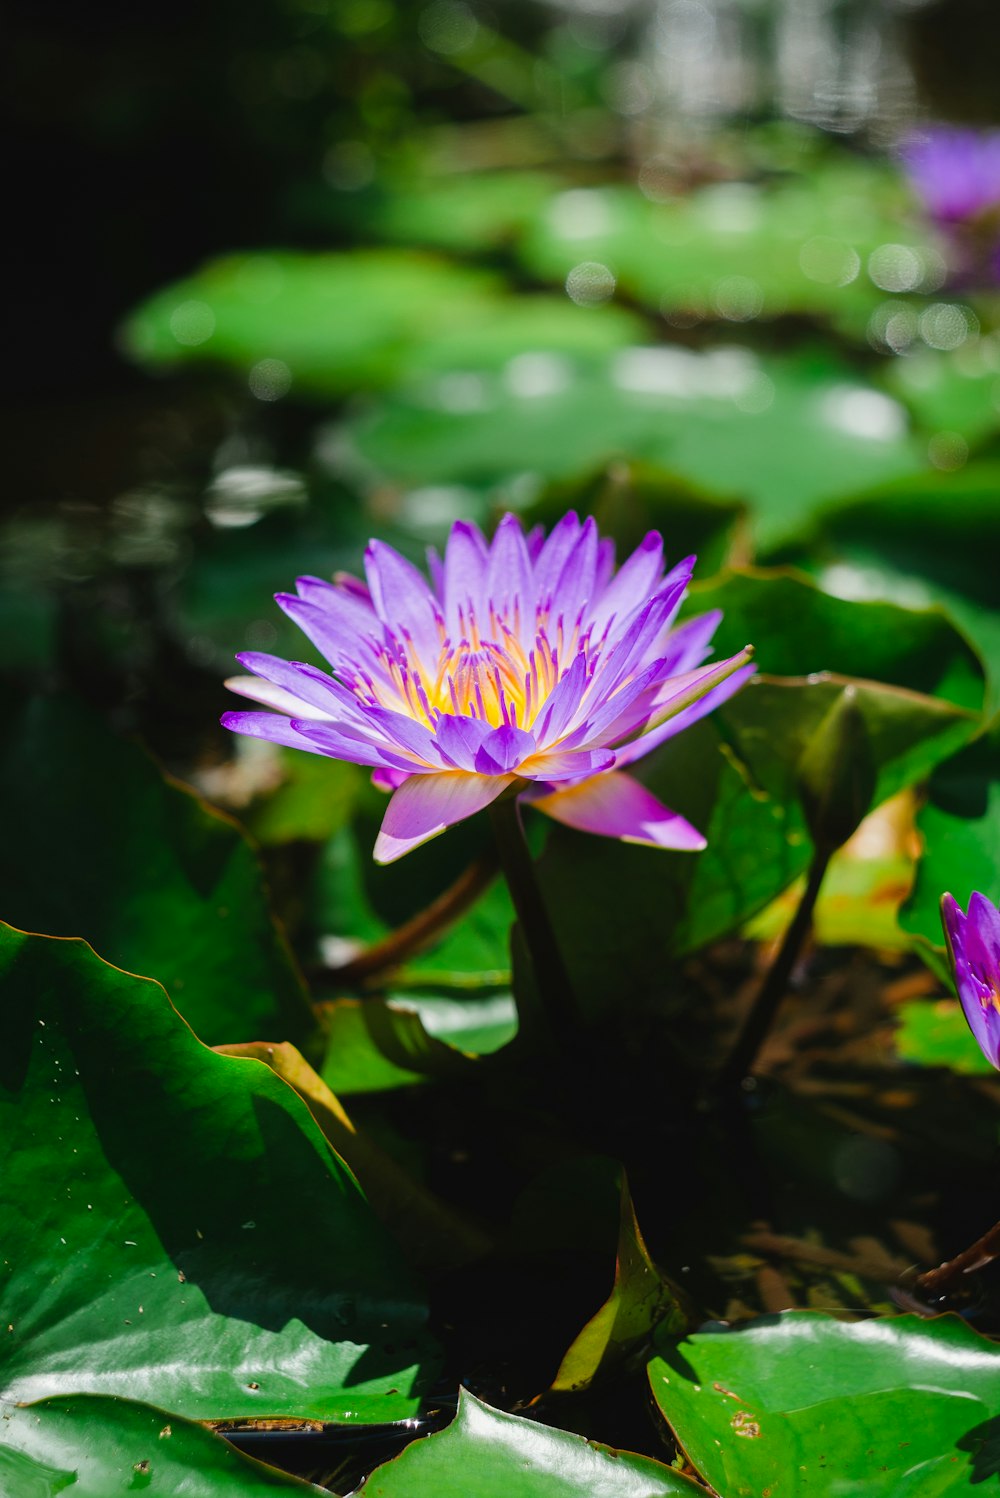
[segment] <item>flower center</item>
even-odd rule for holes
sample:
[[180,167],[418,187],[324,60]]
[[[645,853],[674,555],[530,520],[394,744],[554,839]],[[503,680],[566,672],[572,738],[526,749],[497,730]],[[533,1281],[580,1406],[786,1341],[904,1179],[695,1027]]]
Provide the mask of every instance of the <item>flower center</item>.
[[363,703],[401,712],[433,727],[440,713],[477,718],[495,727],[530,728],[556,685],[578,654],[584,652],[591,676],[610,624],[596,645],[591,642],[591,629],[582,630],[583,610],[571,626],[561,615],[552,622],[549,608],[535,610],[534,629],[526,641],[517,599],[511,610],[499,611],[492,606],[482,628],[471,610],[459,610],[460,637],[455,641],[446,634],[443,618],[438,620],[440,643],[436,658],[424,658],[406,631],[392,632],[376,648],[378,667],[375,671],[361,671],[346,682]]

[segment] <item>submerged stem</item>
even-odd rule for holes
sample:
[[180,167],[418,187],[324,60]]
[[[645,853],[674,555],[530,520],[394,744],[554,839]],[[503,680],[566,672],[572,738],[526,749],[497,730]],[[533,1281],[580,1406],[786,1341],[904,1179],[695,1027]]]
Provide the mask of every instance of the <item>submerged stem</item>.
[[579,1020],[577,1001],[536,880],[533,862],[525,838],[516,795],[507,795],[494,802],[489,808],[501,865],[532,962],[542,1011],[553,1039],[571,1043],[577,1032]]
[[458,921],[492,883],[499,871],[496,856],[487,853],[471,863],[455,882],[429,905],[377,942],[373,943],[347,962],[330,971],[339,983],[354,986],[396,967],[443,935],[446,930]]
[[912,1286],[924,1295],[939,1296],[948,1292],[962,1277],[982,1268],[1000,1256],[1000,1221],[959,1255],[935,1268],[918,1275]]
[[786,992],[790,975],[810,929],[814,907],[832,854],[833,848],[817,847],[812,859],[804,892],[772,965],[766,975],[735,1046],[720,1074],[720,1081],[725,1086],[736,1086],[749,1074]]

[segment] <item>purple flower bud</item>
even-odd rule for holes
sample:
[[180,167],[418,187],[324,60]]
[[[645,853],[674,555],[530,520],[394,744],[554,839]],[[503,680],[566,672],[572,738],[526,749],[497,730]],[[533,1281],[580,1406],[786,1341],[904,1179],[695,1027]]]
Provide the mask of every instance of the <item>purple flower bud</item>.
[[964,913],[950,894],[945,894],[941,900],[942,919],[953,967],[957,991],[968,1023],[984,1054],[992,1065],[1000,1071],[1000,911],[981,893],[973,893],[969,901],[968,914]]

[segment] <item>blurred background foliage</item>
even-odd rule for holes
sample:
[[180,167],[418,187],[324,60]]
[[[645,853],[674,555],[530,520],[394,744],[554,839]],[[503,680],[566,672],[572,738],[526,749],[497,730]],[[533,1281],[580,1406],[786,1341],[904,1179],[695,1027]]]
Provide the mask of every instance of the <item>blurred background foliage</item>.
[[[960,832],[981,888],[999,892],[991,861],[1000,644],[995,558],[1000,526],[1000,295],[994,282],[999,194],[960,223],[934,222],[904,163],[906,145],[943,119],[989,129],[995,105],[988,12],[978,0],[567,0],[261,1],[250,8],[180,4],[162,12],[17,6],[5,99],[14,183],[25,209],[8,288],[3,429],[8,478],[0,521],[0,613],[11,685],[68,691],[150,746],[161,763],[241,818],[266,849],[271,885],[298,956],[315,979],[410,918],[484,850],[475,826],[416,856],[427,877],[370,869],[365,851],[382,803],[353,769],[227,738],[216,724],[235,650],[309,651],[269,598],[299,573],[357,569],[365,537],[377,532],[416,558],[461,514],[488,524],[507,507],[547,523],[569,505],[593,512],[624,549],[656,525],[673,554],[700,553],[693,607],[723,607],[726,650],[753,639],[763,671],[786,681],[751,693],[648,768],[711,834],[701,861],[597,847],[554,833],[541,865],[568,924],[579,919],[593,858],[620,864],[621,911],[593,912],[580,977],[600,1013],[611,974],[599,951],[611,928],[624,932],[631,1003],[646,1004],[668,958],[740,929],[779,931],[810,850],[794,784],[793,763],[846,678],[861,678],[887,816],[863,857],[836,861],[819,929],[898,951],[915,943],[941,971],[934,901]],[[27,717],[9,729],[11,818],[22,817],[25,775],[45,802],[24,834],[57,849],[69,810],[42,786],[110,774],[95,720]],[[461,931],[393,976],[404,989],[477,988],[487,1007],[470,1028],[508,1035],[508,907],[493,894]],[[136,763],[110,798],[73,811],[82,846],[123,809],[156,801]],[[107,887],[130,887],[142,862],[125,812]],[[86,923],[87,860],[56,924]],[[12,887],[13,914],[31,923],[33,876]],[[420,1025],[464,1028],[426,994]],[[210,1006],[204,1022],[221,1040],[246,1035],[254,1005],[232,1034]],[[271,948],[284,1004],[296,1008],[295,983]],[[38,857],[39,930],[54,901]],[[909,1028],[908,1055],[938,1028]],[[919,816],[912,792],[934,773]]]
[[[19,205],[4,289],[0,622],[8,711],[0,736],[0,814],[10,847],[0,916],[29,931],[86,936],[102,959],[161,982],[200,1038],[220,1046],[289,1039],[267,1062],[292,1081],[432,1288],[449,1371],[505,1408],[571,1376],[583,1388],[621,1354],[623,1397],[546,1405],[546,1420],[657,1452],[630,1364],[669,1300],[671,1334],[680,1302],[650,1261],[616,1156],[626,1162],[645,1233],[703,1310],[736,1320],[790,1304],[883,1311],[903,1265],[960,1247],[989,1221],[996,1194],[996,1090],[947,990],[936,904],[942,889],[1000,897],[1000,592],[1000,293],[995,282],[1000,193],[959,224],[934,222],[904,165],[905,143],[941,121],[996,128],[996,20],[986,0],[276,0],[87,8],[14,0],[3,87],[9,199]],[[504,1055],[532,986],[486,833],[474,820],[385,870],[370,861],[384,800],[356,768],[227,736],[217,724],[237,649],[309,658],[311,649],[270,600],[298,574],[358,570],[365,539],[377,533],[417,560],[462,515],[490,525],[507,507],[546,525],[571,506],[595,515],[623,552],[656,526],[671,556],[700,555],[688,611],[722,608],[721,653],[754,641],[765,680],[644,762],[642,775],[709,836],[704,855],[665,854],[530,824],[540,879],[590,1026],[616,1063],[585,1079],[512,1069]],[[799,895],[812,851],[797,770],[851,681],[871,751],[875,809],[832,862],[787,1023],[771,1040],[741,1121],[694,1109],[694,1095],[721,1060]],[[66,1045],[97,1016],[117,1057],[111,1001],[138,1015],[134,1097],[149,1090],[141,1037],[166,1033],[158,992],[60,944],[30,961],[66,973]],[[456,887],[469,896],[462,920],[421,943],[412,924]],[[449,1438],[461,1453],[511,1420],[469,1402]],[[653,1392],[676,1429],[723,1417],[677,1407],[665,1348]],[[438,1447],[424,1444],[401,1480],[434,1485]],[[12,1208],[32,1221],[36,1186],[11,1173]],[[274,1205],[275,1284],[292,1275]],[[211,1058],[238,1102],[246,1069]],[[831,1332],[836,1367],[852,1367],[852,1338]],[[198,1177],[198,1200],[215,1201],[215,1163]],[[208,1065],[199,1048],[183,1064],[191,1088]],[[953,1440],[946,1419],[926,1436],[936,1454]],[[725,1338],[696,1353],[728,1369]],[[294,1129],[288,1160],[312,1160]]]

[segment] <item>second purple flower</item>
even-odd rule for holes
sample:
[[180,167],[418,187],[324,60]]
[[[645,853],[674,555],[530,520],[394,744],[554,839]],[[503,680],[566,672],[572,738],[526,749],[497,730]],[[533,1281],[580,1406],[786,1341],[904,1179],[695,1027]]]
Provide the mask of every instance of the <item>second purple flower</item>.
[[376,860],[388,863],[489,804],[511,787],[547,815],[582,830],[666,848],[703,848],[703,836],[625,771],[625,767],[729,698],[753,673],[749,649],[715,665],[704,665],[721,616],[717,610],[673,627],[692,574],[694,557],[665,572],[662,539],[652,531],[616,571],[613,541],[599,538],[596,525],[570,512],[545,536],[539,528],[525,535],[516,516],[506,514],[489,544],[475,524],[456,522],[442,558],[429,552],[430,582],[390,546],[373,540],[365,555],[365,580],[300,578],[295,595],[277,595],[277,601],[327,659],[331,672],[251,651],[237,657],[252,675],[229,680],[230,689],[275,711],[226,712],[222,723],[237,732],[371,767],[376,783],[393,792],[375,848]]

